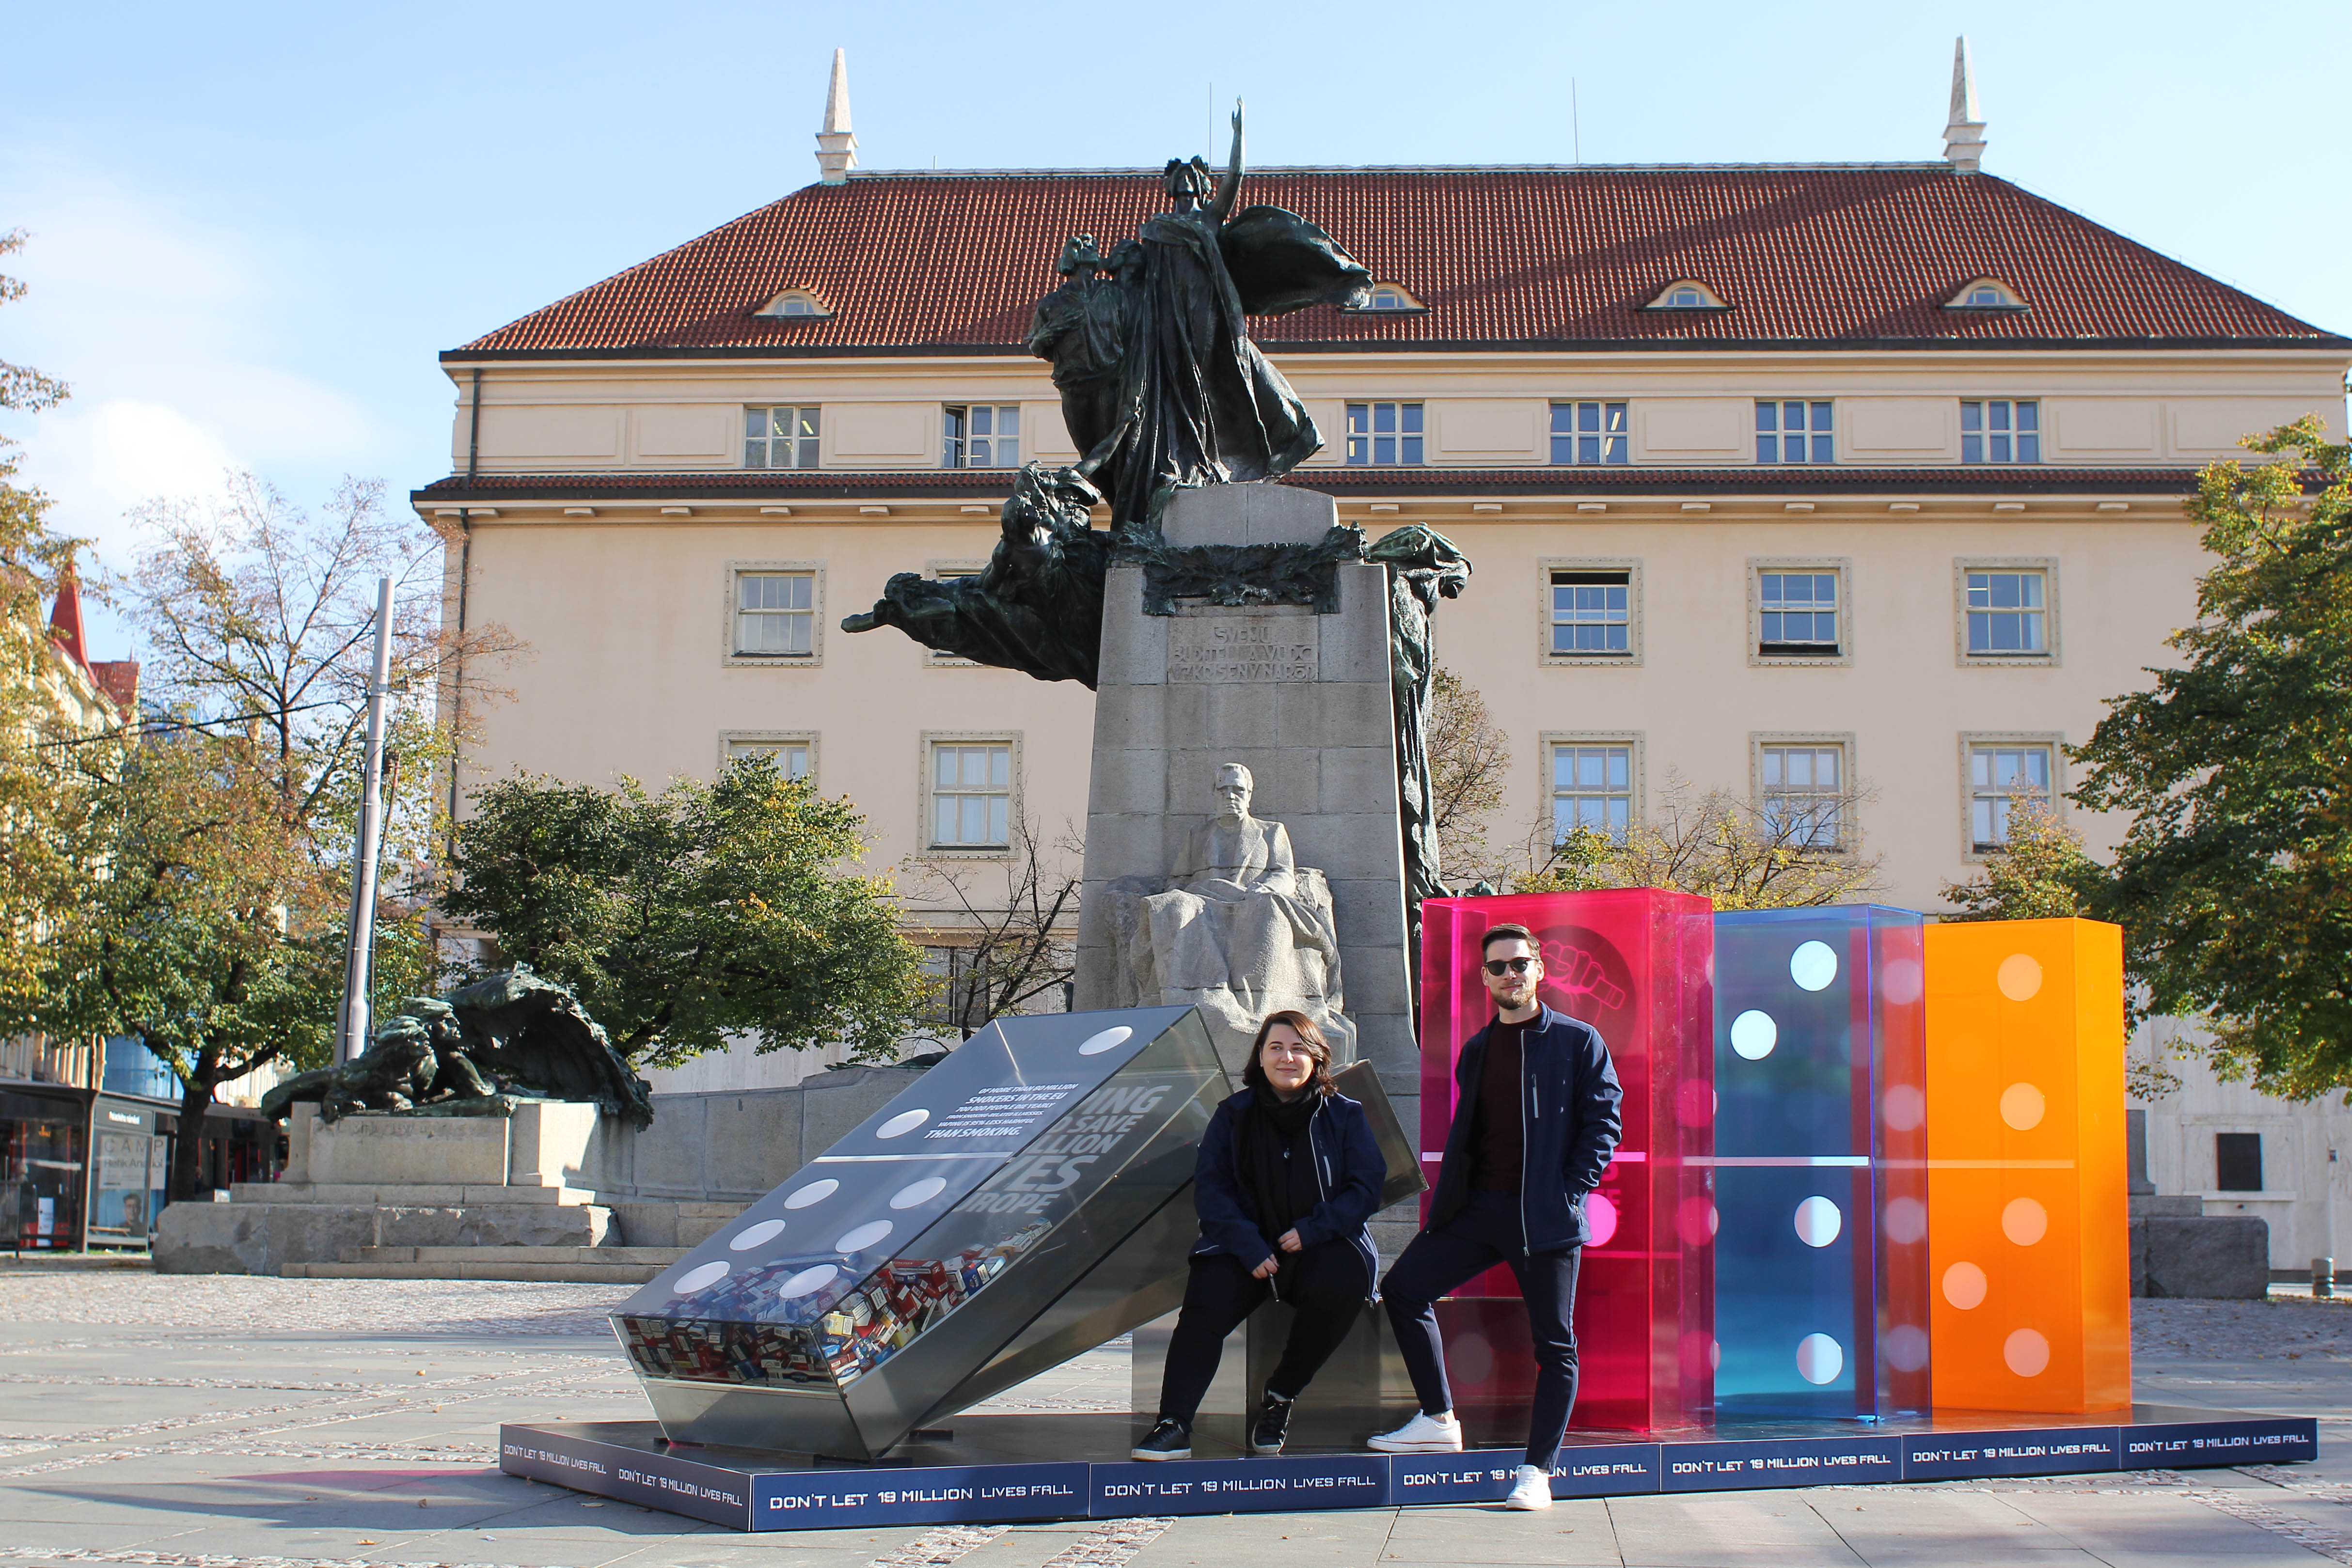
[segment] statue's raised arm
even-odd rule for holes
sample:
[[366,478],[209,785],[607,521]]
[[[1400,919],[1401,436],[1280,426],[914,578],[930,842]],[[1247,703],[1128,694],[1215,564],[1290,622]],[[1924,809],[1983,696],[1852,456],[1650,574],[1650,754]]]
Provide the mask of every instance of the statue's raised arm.
[[1230,216],[1241,185],[1244,165],[1244,112],[1242,100],[1237,99],[1232,120],[1233,135],[1228,167],[1209,205],[1210,215],[1221,228]]

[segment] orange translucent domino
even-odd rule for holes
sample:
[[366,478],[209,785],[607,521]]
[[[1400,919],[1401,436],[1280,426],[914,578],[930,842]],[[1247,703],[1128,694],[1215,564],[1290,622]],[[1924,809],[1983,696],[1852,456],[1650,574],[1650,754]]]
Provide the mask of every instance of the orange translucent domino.
[[1926,928],[1927,1083],[1933,1404],[1937,1407],[2066,1414],[2114,1410],[2131,1404],[2121,929],[2109,924],[2068,920],[1936,924]]

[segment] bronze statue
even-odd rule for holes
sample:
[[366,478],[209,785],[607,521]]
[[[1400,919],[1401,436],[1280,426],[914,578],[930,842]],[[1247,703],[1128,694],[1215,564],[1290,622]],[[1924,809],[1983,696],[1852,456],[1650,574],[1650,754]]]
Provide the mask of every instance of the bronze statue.
[[872,611],[845,617],[843,630],[856,632],[892,624],[928,647],[995,667],[1019,669],[1041,680],[1078,680],[1092,689],[1096,685],[1104,590],[1111,539],[1090,526],[1089,510],[1101,497],[1075,468],[1051,470],[1033,463],[1022,469],[1001,515],[1002,534],[984,570],[971,576],[938,581],[912,572],[893,575]]
[[1114,532],[1144,527],[1155,493],[1169,486],[1254,481],[1279,476],[1321,447],[1321,437],[1289,384],[1250,340],[1246,318],[1288,313],[1318,303],[1358,304],[1370,291],[1370,276],[1316,224],[1281,208],[1256,205],[1234,214],[1244,167],[1243,111],[1237,100],[1229,166],[1217,180],[1202,160],[1171,160],[1162,177],[1173,210],[1150,218],[1105,260],[1091,235],[1073,235],[1056,264],[1066,281],[1037,306],[1027,345],[1052,364],[1070,434],[1083,455],[1076,467],[1108,498]]
[[511,1114],[519,1097],[595,1103],[604,1113],[625,1117],[642,1129],[653,1120],[649,1086],[635,1075],[567,988],[520,968],[499,972],[441,998],[413,998],[378,1030],[369,1049],[346,1064],[299,1073],[266,1093],[259,1108],[268,1118],[283,1118],[295,1102],[316,1102],[327,1124],[354,1112],[375,1111],[433,1116]]

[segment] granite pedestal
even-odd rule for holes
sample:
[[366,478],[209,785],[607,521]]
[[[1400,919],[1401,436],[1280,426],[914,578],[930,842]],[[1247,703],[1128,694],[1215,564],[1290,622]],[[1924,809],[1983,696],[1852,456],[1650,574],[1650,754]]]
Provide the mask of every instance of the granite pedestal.
[[[1357,563],[1336,565],[1336,611],[1293,604],[1223,605],[1176,598],[1164,615],[1148,611],[1144,566],[1111,567],[1106,591],[1074,1006],[1082,1011],[1122,1005],[1106,888],[1117,878],[1166,876],[1192,829],[1209,820],[1216,768],[1238,761],[1255,776],[1255,815],[1286,826],[1299,866],[1319,869],[1328,880],[1340,952],[1345,1012],[1357,1027],[1356,1054],[1377,1069],[1405,1126],[1416,1125],[1420,1072],[1412,1020],[1395,740],[1389,663],[1389,599],[1384,568]],[[1278,484],[1218,486],[1179,493],[1162,517],[1170,545],[1317,545],[1338,522],[1330,497]],[[1246,1053],[1247,1039],[1220,1040],[1228,1070],[1238,1074]]]

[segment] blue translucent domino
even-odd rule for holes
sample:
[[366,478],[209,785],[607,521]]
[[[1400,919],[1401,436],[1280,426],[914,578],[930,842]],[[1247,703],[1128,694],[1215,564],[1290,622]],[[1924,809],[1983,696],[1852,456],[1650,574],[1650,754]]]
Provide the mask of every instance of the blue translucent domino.
[[1716,918],[1716,1400],[1718,1417],[1879,1418],[1928,1408],[1922,916],[1913,912],[1865,905],[1719,914]]

